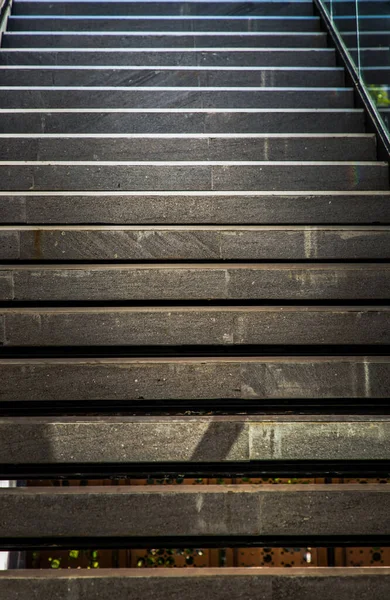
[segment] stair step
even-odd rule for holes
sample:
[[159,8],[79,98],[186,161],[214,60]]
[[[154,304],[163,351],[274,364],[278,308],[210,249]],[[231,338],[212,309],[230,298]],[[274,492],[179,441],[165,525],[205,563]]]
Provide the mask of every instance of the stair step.
[[54,135],[46,134],[0,134],[0,160],[18,160],[21,156],[25,160],[88,160],[132,160],[141,161],[160,160],[179,161],[185,156],[188,160],[203,161],[233,160],[238,156],[243,160],[309,160],[314,161],[347,160],[376,161],[376,137],[370,134],[352,135],[264,134],[215,134],[214,138],[206,134],[157,135],[151,134],[100,134]]
[[380,531],[382,536],[390,534],[388,515],[389,491],[385,485],[335,484],[299,485],[240,485],[176,486],[157,486],[43,487],[5,488],[0,495],[0,534],[2,538],[47,538],[56,539],[96,537],[100,540],[109,537],[122,538],[152,536],[158,545],[158,537],[173,536],[223,536],[225,540],[233,536],[326,536],[375,535]]
[[[260,419],[256,416],[236,417],[106,417],[34,417],[0,418],[0,461],[2,465],[19,464],[102,464],[156,463],[167,462],[182,463],[217,462],[221,463],[259,461],[311,461],[389,460],[390,417],[348,415],[340,417],[316,416],[282,417],[270,415]],[[103,448],[100,440],[110,440]]]
[[390,258],[390,226],[384,226],[211,226],[80,226],[3,226],[0,230],[2,245],[0,259],[5,260],[19,259],[24,260],[185,260],[244,260],[367,259]]
[[[12,155],[11,145],[24,145],[27,153],[28,146],[43,147],[57,143],[49,135],[62,134],[78,134],[72,137],[56,136],[62,143],[82,144],[94,149],[95,159],[99,152],[99,145],[105,144],[104,150],[109,152],[108,143],[115,144],[117,156],[122,146],[128,153],[123,158],[131,159],[131,146],[137,145],[139,152],[133,158],[142,157],[147,147],[149,155],[153,144],[153,154],[167,156],[164,150],[174,147],[179,157],[196,155],[196,147],[206,148],[208,138],[211,145],[230,144],[237,143],[240,158],[246,156],[242,152],[244,143],[259,145],[262,138],[275,147],[284,139],[292,148],[304,142],[313,154],[309,154],[314,161],[316,156],[324,156],[325,147],[333,146],[331,160],[370,160],[376,158],[376,144],[374,135],[338,135],[364,132],[364,112],[359,109],[181,109],[89,109],[79,110],[53,109],[49,112],[38,109],[0,109],[0,132],[8,134],[44,134],[39,137],[24,136],[24,141],[7,135],[8,143],[1,155]],[[311,137],[307,134],[337,134]],[[353,155],[348,148],[352,142],[354,150]],[[109,154],[103,154],[100,159],[109,159]],[[214,139],[209,138],[206,134],[217,134]],[[139,133],[138,137],[125,135]],[[282,133],[294,133],[288,137]],[[318,153],[314,149],[314,145],[318,145]],[[191,138],[192,146],[187,143]],[[166,133],[165,137],[157,133]],[[192,134],[198,132],[198,137]],[[216,136],[222,133],[224,137]]]
[[[390,298],[390,265],[362,264],[364,265],[345,264],[339,265],[290,264],[234,265],[213,264],[201,265],[97,265],[31,266],[0,266],[0,299],[22,301],[106,301],[151,300],[252,300],[325,300],[340,299],[361,300]],[[80,251],[70,256],[81,257]],[[52,255],[47,251],[42,258]]]
[[160,66],[144,67],[115,67],[33,66],[1,66],[1,86],[87,86],[138,87],[145,83],[150,87],[159,86],[182,87],[227,87],[231,86],[258,87],[280,86],[287,87],[303,87],[307,86],[340,87],[344,85],[344,68],[312,67],[198,67],[168,67]]
[[172,191],[197,190],[265,190],[272,191],[289,189],[290,190],[387,190],[389,185],[388,172],[388,164],[384,162],[333,162],[265,161],[218,162],[214,161],[192,162],[185,161],[169,162],[161,162],[73,161],[0,161],[0,175],[3,191],[40,190],[111,190],[146,191],[151,190]]
[[59,49],[55,48],[37,49],[24,49],[17,48],[0,50],[0,65],[21,65],[90,66],[152,66],[157,65],[176,66],[248,66],[281,67],[335,67],[335,50],[330,48],[312,49],[295,48],[293,52],[288,48],[273,49],[251,48],[221,48],[210,49],[183,48],[175,49],[155,49],[151,48],[137,49],[112,48],[102,50],[88,49]]
[[0,313],[0,342],[6,347],[96,346],[202,346],[283,345],[344,345],[386,345],[390,343],[390,308],[386,306],[344,306],[338,307],[316,306],[264,306],[180,307],[176,306],[162,307],[115,307],[1,308]]
[[[373,47],[373,48],[359,48],[360,63],[362,67],[375,66],[383,66],[387,67],[389,63],[389,47],[378,48]],[[350,48],[349,51],[356,63],[358,58],[358,53],[356,48]]]
[[[387,9],[386,14],[376,15],[365,15],[359,14],[359,32],[377,32],[383,30],[389,30],[390,26],[390,19]],[[356,15],[355,13],[351,15],[335,15],[334,20],[335,24],[339,30],[353,32],[356,39]]]
[[[369,31],[359,30],[359,38],[361,46],[368,47],[379,47],[383,46],[388,49],[389,45],[390,27],[386,28],[386,24],[382,22],[376,31]],[[356,32],[343,29],[341,32],[341,37],[348,48],[356,46]]]
[[218,48],[222,47],[275,48],[287,47],[292,48],[325,48],[327,39],[325,32],[294,32],[289,31],[271,32],[245,32],[235,33],[223,31],[217,32],[190,32],[186,33],[174,32],[146,32],[118,33],[106,31],[102,33],[64,32],[12,32],[6,31],[2,37],[2,48],[18,47],[23,48],[89,48],[93,49],[100,48],[162,48]]
[[268,108],[272,109],[285,108],[291,109],[340,108],[352,109],[353,105],[353,88],[309,87],[222,87],[150,87],[146,86],[136,87],[100,87],[16,86],[10,87],[0,86],[0,104],[2,108],[18,108],[29,109],[33,107],[51,109],[58,108],[71,109],[82,108],[88,111],[93,108],[110,109],[118,108],[122,111],[132,107],[137,109],[148,108],[205,108],[245,109],[252,108]]
[[8,20],[7,27],[8,31],[34,31],[39,32],[48,31],[56,33],[73,31],[86,32],[133,32],[140,31],[148,33],[153,32],[213,32],[280,32],[284,31],[305,32],[314,32],[320,30],[320,18],[311,16],[268,16],[220,16],[216,17],[204,16],[187,16],[152,17],[143,15],[135,16],[123,16],[119,17],[106,15],[89,17],[85,16],[74,17],[60,16],[39,16],[11,15]]
[[9,570],[0,572],[0,590],[4,598],[15,600],[29,596],[30,590],[34,589],[41,600],[49,600],[53,597],[52,590],[55,589],[56,600],[68,600],[70,588],[79,597],[93,597],[96,589],[118,600],[127,600],[133,596],[140,598],[148,597],[183,598],[190,600],[196,600],[200,597],[209,597],[213,600],[225,600],[227,589],[231,598],[241,598],[245,600],[258,597],[260,589],[265,599],[282,600],[286,598],[319,598],[323,600],[336,597],[340,600],[350,600],[355,597],[370,597],[374,588],[379,598],[388,598],[390,590],[390,568],[369,566],[371,567],[303,568],[256,567],[169,569],[133,569],[109,570],[98,569],[88,570],[66,569],[53,570]]
[[320,192],[316,191],[278,192],[83,192],[0,192],[0,219],[5,223],[117,224],[121,225],[130,224],[230,224],[329,224],[383,224],[390,223],[390,192]]
[[364,74],[365,80],[367,84],[377,84],[381,85],[385,84],[389,85],[390,81],[390,70],[389,66],[364,66]]
[[[388,15],[387,6],[382,0],[359,0],[359,19],[361,15]],[[336,16],[352,16],[356,15],[356,7],[355,0],[334,0],[334,10]]]
[[[177,401],[196,400],[201,411],[204,401],[217,400],[262,400],[255,408],[260,409],[268,401],[301,399],[306,400],[320,399],[325,409],[330,400],[336,400],[339,407],[343,407],[345,399],[387,399],[390,382],[390,356],[308,356],[248,357],[244,356],[220,357],[186,357],[182,355],[172,358],[52,358],[0,359],[0,371],[2,383],[0,390],[0,402],[47,402],[47,410],[55,402],[104,401],[108,412],[111,404],[120,401],[136,401],[141,408],[144,401]],[[366,444],[365,452],[370,452],[376,444],[382,444],[387,437],[382,438],[373,431],[375,439]],[[347,416],[345,422],[372,417]],[[314,444],[307,444],[313,454],[319,447]],[[325,451],[333,452],[337,446],[328,444]],[[321,417],[306,416],[301,419],[316,419]],[[357,442],[352,434],[350,442]],[[69,449],[76,450],[74,443]],[[178,419],[171,417],[171,423]],[[165,444],[158,447],[162,451]],[[80,436],[80,441],[86,436]]]
[[96,15],[113,15],[117,16],[142,15],[146,14],[153,16],[176,15],[180,16],[191,15],[195,16],[208,15],[212,16],[225,15],[309,15],[313,15],[313,3],[308,0],[295,0],[287,2],[278,0],[247,2],[238,2],[234,0],[212,2],[200,1],[181,2],[175,1],[156,2],[152,0],[147,2],[133,1],[90,1],[86,2],[41,0],[40,1],[14,0],[13,5],[13,15],[85,15],[89,16]]

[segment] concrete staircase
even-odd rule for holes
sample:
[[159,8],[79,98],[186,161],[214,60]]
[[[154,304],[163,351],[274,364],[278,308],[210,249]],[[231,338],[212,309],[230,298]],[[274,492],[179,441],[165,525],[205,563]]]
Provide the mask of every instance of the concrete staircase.
[[[388,401],[390,381],[390,202],[388,164],[378,160],[375,134],[366,132],[364,112],[359,107],[309,0],[230,2],[14,0],[0,49],[0,302],[0,475],[8,479],[129,474],[142,471],[297,473],[388,475],[390,460]],[[39,487],[1,489],[0,498],[0,549],[82,544],[177,546],[188,543],[217,545],[386,544],[390,538],[388,485],[314,485]],[[0,598],[53,600],[166,598],[268,600],[300,599],[384,600],[390,596],[390,569],[263,569],[90,572],[9,571],[0,573]]]

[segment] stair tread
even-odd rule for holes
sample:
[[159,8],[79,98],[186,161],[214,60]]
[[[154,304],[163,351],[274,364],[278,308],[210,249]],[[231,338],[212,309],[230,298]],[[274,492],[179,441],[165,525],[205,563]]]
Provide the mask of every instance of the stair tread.
[[[257,401],[256,408],[282,400],[302,400],[304,405],[315,399],[321,400],[324,411],[329,403],[341,408],[348,399],[358,399],[360,404],[366,399],[387,399],[390,380],[390,358],[386,356],[353,356],[344,354],[339,356],[242,356],[238,355],[190,357],[180,353],[172,357],[136,358],[104,356],[100,358],[92,357],[0,358],[0,369],[2,380],[0,395],[1,402],[32,402],[51,406],[53,402],[71,403],[75,401],[91,402],[104,400],[108,411],[112,403],[124,401],[140,406],[147,401],[170,401],[174,404],[195,400],[199,409],[210,400],[223,400],[226,409],[229,401]],[[308,420],[337,420],[341,417],[329,415],[294,415],[278,416],[272,419],[273,421]],[[350,415],[345,407],[347,415],[340,418],[352,422],[378,417],[363,415]],[[271,418],[266,413],[255,417],[265,423]],[[234,420],[247,417],[228,417]],[[105,421],[114,417],[103,417]],[[133,417],[136,421],[142,417]]]
[[[325,416],[283,417],[269,415],[264,418],[254,416],[240,417],[103,417],[34,417],[0,418],[0,464],[22,464],[97,463],[158,463],[171,461],[179,463],[259,461],[328,460],[389,460],[390,452],[386,439],[390,433],[390,416],[357,416],[329,417]],[[110,443],[103,447],[95,442],[102,439],[111,439]],[[48,445],[52,454],[46,454]],[[277,446],[273,442],[274,438],[278,440]]]
[[[114,536],[121,537],[153,536],[156,540],[163,536],[232,536],[236,535],[291,536],[316,535],[320,536],[365,535],[375,534],[380,530],[382,535],[389,535],[387,496],[389,492],[387,486],[351,484],[345,485],[228,485],[200,486],[159,486],[41,487],[11,488],[2,490],[0,497],[1,513],[8,515],[0,524],[1,537],[26,538],[38,537],[71,538],[77,535],[81,538]],[[20,513],[25,516],[21,522]]]

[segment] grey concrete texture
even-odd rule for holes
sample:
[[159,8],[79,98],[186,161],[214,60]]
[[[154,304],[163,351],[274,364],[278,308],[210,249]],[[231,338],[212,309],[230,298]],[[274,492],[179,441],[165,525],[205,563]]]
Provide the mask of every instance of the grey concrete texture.
[[150,16],[200,16],[205,15],[218,16],[233,15],[231,16],[260,15],[274,16],[289,15],[296,16],[300,15],[311,16],[313,12],[313,5],[310,0],[298,2],[269,1],[248,3],[244,2],[193,2],[172,2],[164,2],[148,1],[146,7],[144,2],[119,2],[113,1],[109,3],[97,2],[80,3],[72,2],[35,2],[19,0],[13,4],[13,15],[56,15],[60,16],[75,15],[102,15],[127,16],[132,15],[145,16],[146,12]]
[[[130,33],[92,34],[79,32],[77,36],[77,48],[84,48],[158,48],[217,48],[221,47],[278,48],[288,47],[307,48],[324,48],[327,44],[325,32],[290,32],[286,31],[282,33],[250,32],[227,32],[223,30],[212,35],[188,32],[184,32],[180,35],[159,32],[149,33]],[[70,32],[56,32],[49,35],[25,31],[23,34],[7,31],[2,38],[2,48],[14,47],[23,48],[73,48],[75,44],[75,35]]]
[[32,88],[28,86],[22,89],[2,86],[0,90],[0,101],[3,109],[8,108],[31,109],[31,107],[51,109],[60,108],[122,108],[245,108],[294,108],[298,109],[309,108],[353,108],[353,90],[349,88],[321,88],[285,89],[257,87],[255,90],[243,87],[237,90],[209,90],[205,88],[198,90],[182,87],[174,90],[156,89],[151,92],[142,88],[112,89],[108,90],[96,89],[92,94],[90,89],[69,88],[64,95],[63,90],[47,86],[43,88]]
[[[212,49],[206,51],[193,48],[171,49],[162,50],[158,49],[145,50],[117,49],[111,50],[79,49],[64,50],[52,49],[26,50],[22,48],[9,50],[5,48],[0,51],[0,65],[37,65],[46,66],[51,65],[86,66],[90,65],[99,66],[141,66],[170,65],[193,66],[236,66],[315,67],[330,67],[335,66],[335,50],[331,48],[296,49],[293,53],[288,49],[269,49],[253,48],[232,50]],[[287,7],[292,5],[285,3]],[[203,3],[204,7],[209,4]]]
[[252,485],[170,486],[44,487],[6,488],[0,494],[0,536],[11,538],[58,538],[63,539],[75,537],[128,537],[153,536],[157,543],[160,536],[309,536],[390,535],[389,508],[390,494],[386,486],[353,484],[265,485]]
[[390,308],[386,306],[335,306],[281,307],[276,306],[220,307],[172,307],[63,308],[3,308],[0,313],[5,325],[0,332],[0,341],[5,347],[21,346],[40,347],[61,346],[183,346],[187,345],[234,346],[263,344],[268,345],[290,345],[297,346],[311,344],[320,345],[374,345],[379,347],[390,343]]
[[8,226],[0,230],[1,249],[0,258],[4,260],[14,259],[29,260],[55,260],[59,261],[76,260],[159,260],[277,260],[382,259],[390,257],[390,226],[325,226],[321,227],[301,226],[155,226],[37,226]]
[[390,432],[390,417],[348,417],[287,417],[267,416],[262,420],[258,417],[86,417],[32,417],[0,418],[0,464],[40,464],[109,463],[145,463],[176,462],[191,463],[269,461],[306,461],[311,460],[340,461],[390,460],[390,450],[388,442]]
[[155,137],[145,138],[141,133],[139,137],[111,137],[107,135],[100,137],[57,136],[49,139],[45,133],[38,137],[28,137],[21,133],[19,137],[0,137],[0,160],[19,160],[22,155],[25,160],[32,161],[36,160],[113,161],[152,161],[156,160],[181,161],[184,157],[188,160],[201,161],[236,160],[285,161],[283,160],[316,161],[347,160],[376,161],[376,143],[375,136],[367,135],[343,136],[339,135],[315,136],[300,135],[290,136],[261,134],[257,137],[252,136],[242,137],[232,135],[231,137],[190,136],[186,137]]
[[290,399],[324,399],[340,399],[340,405],[344,398],[387,398],[390,381],[390,359],[386,357],[358,357],[341,356],[331,357],[219,358],[126,359],[122,358],[4,359],[0,359],[0,402],[35,401],[46,402],[81,400],[85,401],[104,400],[109,405],[111,401],[139,401],[141,407],[144,400],[198,400],[201,406],[203,400],[224,399],[259,400],[259,408],[265,400]]
[[20,237],[17,231],[5,230],[0,230],[0,255],[1,259],[8,260],[14,260],[20,258],[20,248],[19,243],[20,241]]
[[[98,265],[33,266],[20,267],[14,266],[0,266],[0,297],[5,300],[28,301],[117,301],[140,300],[219,300],[223,299],[262,300],[337,300],[385,300],[390,298],[390,265],[374,265],[365,263],[364,265],[345,264],[341,265],[271,265],[231,265],[211,264],[194,266],[188,265]],[[2,287],[2,281],[6,283],[6,287]]]
[[384,224],[390,222],[390,193],[385,192],[337,192],[283,192],[279,193],[255,192],[250,193],[240,192],[205,192],[147,193],[97,192],[59,193],[19,192],[0,192],[0,220],[5,223],[48,224],[94,224],[98,223],[123,225],[140,224],[260,224],[341,224],[345,223],[366,224]]
[[116,190],[133,191],[201,191],[264,190],[271,191],[292,190],[335,190],[342,191],[387,190],[389,186],[388,164],[384,162],[313,162],[249,162],[237,163],[221,162],[217,163],[195,162],[187,164],[135,162],[110,163],[98,162],[23,162],[1,161],[0,166],[0,179],[3,191],[75,191],[81,189],[87,191],[112,191]]
[[2,66],[0,81],[2,86],[92,86],[137,87],[144,86],[155,87],[213,87],[217,86],[226,87],[332,87],[342,87],[344,83],[344,69],[332,67],[289,67],[198,67],[197,69],[189,67],[169,67],[161,68],[157,66],[147,67],[97,67],[93,69],[86,67],[48,67]]
[[[111,110],[69,111],[65,109],[39,110],[3,109],[1,113],[0,133],[23,134],[112,134],[212,134],[251,134],[261,133],[265,136],[269,134],[295,134],[301,136],[300,140],[309,146],[313,156],[325,156],[326,140],[316,139],[315,143],[319,146],[317,154],[313,151],[313,142],[308,134],[362,134],[364,130],[364,115],[361,109],[249,109],[235,110],[190,108],[178,110],[173,109],[160,112],[150,109]],[[351,148],[345,139],[338,137],[343,153],[333,147],[333,160],[359,160],[359,156],[367,156],[367,144],[363,138],[357,138],[351,137],[355,154],[351,156]],[[6,145],[2,146],[3,156],[7,156],[9,146],[23,143],[28,151],[27,143],[9,137]],[[37,140],[30,139],[30,147],[38,151]],[[45,142],[40,143],[41,147],[56,143],[48,137]],[[367,135],[372,140],[368,145],[375,151],[374,135]],[[154,148],[155,154],[159,155],[160,141],[159,146]],[[143,143],[150,146],[152,141],[145,139]],[[138,140],[137,144],[142,152],[142,142]],[[95,143],[98,152],[99,137]],[[187,151],[193,148],[187,142]],[[93,143],[91,138],[88,142],[88,148]],[[290,146],[294,147],[294,142],[290,138]],[[306,153],[301,149],[302,157]],[[117,147],[122,142],[116,141]],[[267,159],[272,159],[270,153]],[[295,147],[299,144],[297,139]]]
[[146,16],[140,17],[123,16],[111,18],[82,16],[76,17],[41,16],[27,18],[23,16],[10,16],[8,20],[7,31],[34,31],[67,32],[71,31],[92,32],[103,31],[110,32],[169,32],[176,31],[189,33],[198,32],[282,32],[286,31],[307,32],[320,31],[320,17],[294,17],[286,16],[274,17],[251,16],[247,17],[225,16],[217,18],[207,17],[189,18],[183,18],[172,16],[155,19]]
[[117,600],[142,600],[146,597],[158,598],[162,600],[180,600],[184,597],[190,600],[197,600],[203,596],[215,600],[225,600],[227,597],[232,600],[290,600],[295,597],[301,600],[332,600],[336,597],[340,600],[383,600],[389,597],[390,589],[390,569],[385,567],[326,568],[254,568],[249,568],[155,569],[141,570],[141,569],[58,571],[51,570],[31,571],[16,570],[0,572],[0,592],[8,600],[19,600],[24,597],[33,600],[76,600],[93,596],[97,600],[110,600],[113,596]]

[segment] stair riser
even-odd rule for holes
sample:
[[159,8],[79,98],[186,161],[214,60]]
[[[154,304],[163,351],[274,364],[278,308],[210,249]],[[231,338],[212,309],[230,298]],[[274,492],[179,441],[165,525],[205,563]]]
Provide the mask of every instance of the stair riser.
[[[359,15],[359,30],[362,32],[371,32],[384,31],[388,32],[390,29],[390,18],[386,9],[387,14],[385,15],[368,17],[369,16]],[[349,17],[341,17],[336,15],[334,18],[335,23],[339,30],[343,32],[354,32],[356,38],[356,13],[355,13]],[[375,8],[373,12],[375,13]]]
[[287,32],[279,34],[265,33],[231,34],[218,32],[211,35],[195,35],[191,33],[174,35],[154,33],[150,34],[117,34],[113,33],[109,35],[81,33],[77,34],[58,33],[54,34],[49,32],[42,34],[31,34],[5,33],[2,38],[2,47],[41,48],[122,48],[205,48],[236,47],[281,48],[285,47],[310,48],[326,48],[326,34],[320,32],[310,33],[306,32],[300,33],[291,33]]
[[10,51],[4,50],[0,51],[0,65],[28,65],[103,66],[153,66],[157,65],[202,66],[237,66],[314,67],[335,67],[335,53],[332,49],[314,50],[305,50],[293,52],[289,50],[270,50],[226,51],[221,50],[211,51],[191,51],[184,49],[175,52],[169,51],[133,51],[125,52],[119,49],[112,52],[106,51],[95,51],[91,52],[70,50],[58,51]]
[[151,2],[109,2],[96,2],[80,3],[58,2],[54,3],[42,2],[28,2],[18,1],[13,4],[13,15],[84,15],[88,16],[99,15],[109,15],[120,16],[139,15],[144,16],[146,12],[150,15],[162,16],[166,15],[173,16],[209,15],[213,16],[224,15],[269,15],[273,16],[286,15],[313,15],[313,5],[311,1],[293,2],[282,2],[278,1],[264,2]]
[[[223,462],[225,467],[232,461],[328,460],[390,460],[389,446],[386,442],[390,435],[390,420],[381,421],[369,416],[366,422],[319,422],[306,420],[289,422],[250,422],[243,420],[214,420],[187,418],[187,423],[181,419],[154,419],[149,421],[108,418],[103,422],[89,418],[66,418],[59,419],[42,419],[32,418],[30,423],[24,419],[1,419],[0,424],[0,464],[31,464],[118,463],[199,462]],[[103,448],[99,440],[111,440]],[[205,438],[212,438],[212,444],[204,444]],[[52,449],[48,456],[48,446]]]
[[[381,15],[388,16],[387,5],[381,0],[371,1],[373,0],[359,0],[359,5],[358,10],[359,16],[366,15]],[[349,15],[355,18],[356,16],[356,4],[354,0],[338,0],[333,2],[333,9],[335,17]]]
[[355,160],[372,161],[376,159],[375,138],[357,137],[334,137],[326,138],[311,137],[290,138],[281,136],[280,138],[241,139],[195,138],[148,139],[136,138],[132,139],[120,138],[62,138],[46,139],[42,138],[34,139],[0,138],[0,160],[18,160],[22,155],[24,160],[101,160],[124,161],[128,160],[143,161],[160,160],[181,161],[184,155],[187,160],[202,161],[234,160],[238,157],[242,160],[280,161],[289,160],[326,160]]
[[250,259],[268,260],[279,259],[283,260],[296,259],[363,259],[390,258],[390,231],[371,228],[366,229],[307,229],[299,227],[295,229],[277,229],[239,230],[199,229],[191,230],[184,228],[162,230],[144,229],[134,230],[64,229],[0,229],[0,238],[2,242],[1,259],[40,260],[189,260]]
[[278,89],[259,89],[255,91],[243,88],[239,90],[204,90],[200,91],[183,89],[171,90],[162,90],[157,87],[153,90],[131,89],[125,91],[115,90],[67,89],[66,94],[64,89],[17,89],[0,87],[0,104],[2,108],[45,108],[49,109],[56,108],[172,108],[294,108],[353,108],[353,93],[351,89],[324,89],[310,88],[295,90],[286,88]]
[[27,163],[23,165],[15,165],[4,163],[0,164],[0,175],[3,191],[38,190],[102,190],[155,191],[212,190],[218,191],[231,190],[383,190],[388,189],[388,168],[384,163],[352,165],[336,163],[332,166],[322,163],[310,163],[275,165],[263,163],[259,165],[203,165],[183,166],[129,165],[105,165],[98,162],[94,165],[72,164],[43,165]]
[[94,32],[106,31],[117,32],[134,32],[138,31],[145,32],[219,32],[279,32],[283,31],[306,32],[320,31],[320,19],[316,17],[293,18],[289,17],[272,18],[262,17],[237,18],[233,17],[217,18],[180,18],[170,17],[158,19],[151,19],[144,16],[131,18],[125,17],[77,18],[41,17],[34,18],[12,17],[8,18],[8,31],[32,31],[67,32],[71,31]]
[[212,309],[192,308],[187,310],[174,307],[163,309],[114,309],[37,309],[3,309],[0,313],[0,341],[5,347],[100,346],[206,346],[225,346],[231,348],[244,345],[292,345],[298,347],[302,345],[386,345],[390,343],[390,312],[380,307],[368,308],[311,308],[307,309],[271,307],[263,310],[255,308],[241,309],[216,308]]
[[[0,112],[0,132],[23,134],[29,133],[48,134],[79,133],[106,134],[145,133],[154,134],[208,133],[212,134],[223,133],[278,133],[308,134],[319,133],[362,133],[364,129],[364,116],[362,111],[350,111],[338,112],[326,111],[288,112],[268,110],[261,112],[235,112],[231,111],[211,112],[174,112],[145,112],[141,110],[132,113],[120,112],[69,112],[65,110],[61,113],[38,111],[14,112]],[[374,156],[375,148],[375,140],[368,141],[363,138],[353,139],[354,154],[350,154],[347,143],[342,142],[339,151],[335,150],[332,160],[359,160],[360,156]],[[320,140],[310,142],[308,138],[303,138],[313,150],[313,143],[319,143],[318,156],[323,151]],[[192,156],[193,147],[186,144],[183,156]],[[11,149],[14,142],[10,140],[6,147],[2,148],[3,156]],[[142,155],[142,140],[138,140],[137,145],[139,152],[138,156]],[[179,152],[180,143],[177,139],[171,142]],[[116,148],[123,147],[123,142],[116,142]],[[83,143],[92,148],[91,139]],[[150,147],[151,143],[144,140],[143,144]],[[158,147],[153,150],[158,156]],[[165,144],[160,140],[159,147]],[[196,141],[193,149],[196,151]]]
[[[239,359],[175,359],[165,360],[94,359],[24,360],[18,361],[0,360],[0,370],[2,385],[0,389],[0,401],[7,402],[34,401],[53,403],[57,401],[106,401],[109,409],[111,401],[139,401],[141,408],[143,400],[206,400],[229,399],[237,400],[320,399],[327,400],[340,399],[341,406],[344,398],[387,398],[390,384],[390,359],[373,357],[350,358],[342,357],[336,358],[309,358]],[[327,451],[335,451],[337,447],[328,444]],[[318,445],[310,445],[311,452],[315,452]],[[366,446],[366,452],[373,448],[372,442]],[[375,433],[376,444],[381,441]],[[161,452],[164,446],[159,446]]]
[[388,195],[363,194],[359,195],[325,195],[296,195],[292,193],[255,195],[251,196],[226,194],[214,196],[206,194],[148,195],[143,194],[115,195],[109,193],[100,195],[76,195],[68,194],[50,195],[22,194],[8,195],[3,192],[0,196],[0,218],[5,223],[63,223],[150,224],[216,223],[267,224],[315,224],[319,223],[330,224],[355,223],[359,224],[380,223],[390,223],[390,199]]
[[[360,45],[363,47],[370,47],[374,48],[383,46],[388,48],[389,44],[389,37],[388,28],[385,29],[384,23],[382,23],[378,31],[359,31],[359,35]],[[356,32],[347,31],[343,27],[342,33],[342,37],[347,47],[356,47]]]
[[[362,67],[373,66],[382,66],[389,67],[389,52],[388,48],[374,48],[372,49],[360,49],[360,63]],[[357,51],[349,50],[351,55],[357,64],[358,59],[358,55]],[[385,81],[383,79],[382,83]]]
[[14,271],[0,271],[0,300],[35,301],[95,301],[166,300],[296,300],[329,300],[390,299],[390,269],[363,269],[347,267],[340,269],[259,269],[226,267],[222,268],[194,269],[190,267],[155,269],[106,269],[92,268],[88,265],[82,269],[58,269]]
[[188,87],[301,87],[342,87],[344,83],[344,71],[340,69],[315,69],[311,70],[298,68],[286,69],[281,68],[268,70],[239,68],[239,70],[214,69],[203,71],[193,69],[178,71],[173,68],[165,70],[151,69],[124,69],[118,70],[106,68],[95,70],[82,69],[78,70],[55,68],[50,68],[31,70],[22,68],[18,69],[10,67],[1,72],[1,86],[91,86],[102,87],[106,86],[133,87],[145,85],[149,86]]
[[0,536],[9,538],[60,537],[62,541],[76,537],[88,538],[153,536],[157,542],[159,536],[227,536],[241,535],[260,536],[299,536],[372,535],[380,531],[383,536],[390,534],[390,526],[388,522],[388,500],[385,486],[356,484],[351,486],[333,485],[289,485],[261,486],[246,485],[200,486],[178,486],[170,489],[165,486],[150,486],[146,490],[139,486],[80,487],[75,490],[39,487],[5,489],[0,496],[0,512],[5,515],[0,523]]
[[374,68],[374,69],[367,67],[363,70],[365,81],[368,85],[370,84],[385,85],[389,86],[390,82],[390,70],[388,66],[381,68]]

